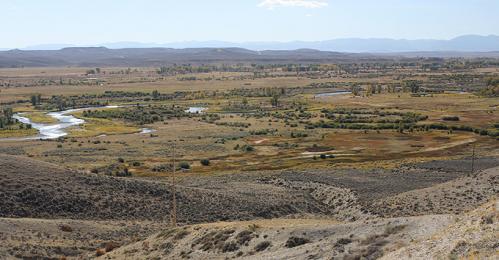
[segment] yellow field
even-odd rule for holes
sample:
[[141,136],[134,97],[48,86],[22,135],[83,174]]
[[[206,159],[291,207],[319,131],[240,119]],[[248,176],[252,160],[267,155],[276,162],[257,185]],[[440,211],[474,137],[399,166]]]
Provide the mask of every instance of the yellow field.
[[80,117],[87,122],[81,127],[77,127],[70,130],[69,135],[71,137],[93,137],[101,135],[111,135],[126,134],[137,133],[141,131],[140,129],[134,126],[128,126],[118,122],[113,122],[112,120],[89,118]]
[[22,115],[27,118],[28,118],[34,123],[50,124],[57,123],[58,121],[52,117],[48,116],[46,113],[42,112],[29,112],[31,113],[26,113]]
[[39,132],[35,129],[20,129],[16,130],[4,130],[0,131],[0,138],[11,138],[24,137],[33,136],[37,134]]

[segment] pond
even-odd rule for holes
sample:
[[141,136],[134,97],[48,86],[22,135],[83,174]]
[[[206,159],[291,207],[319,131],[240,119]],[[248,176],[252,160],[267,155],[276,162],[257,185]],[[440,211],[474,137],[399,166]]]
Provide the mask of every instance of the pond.
[[204,107],[189,107],[189,109],[184,111],[187,113],[201,113],[206,110],[208,109]]
[[340,95],[351,94],[353,93],[349,91],[336,91],[338,92],[323,93],[317,94],[313,97],[317,98],[324,97]]

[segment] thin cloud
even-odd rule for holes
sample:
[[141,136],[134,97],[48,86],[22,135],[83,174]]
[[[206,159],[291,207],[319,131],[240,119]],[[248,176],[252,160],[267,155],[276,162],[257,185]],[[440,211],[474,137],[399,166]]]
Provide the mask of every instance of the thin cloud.
[[270,9],[273,9],[277,7],[296,7],[311,8],[309,9],[316,8],[320,8],[328,6],[328,3],[324,0],[264,0],[258,4],[258,8],[259,7]]

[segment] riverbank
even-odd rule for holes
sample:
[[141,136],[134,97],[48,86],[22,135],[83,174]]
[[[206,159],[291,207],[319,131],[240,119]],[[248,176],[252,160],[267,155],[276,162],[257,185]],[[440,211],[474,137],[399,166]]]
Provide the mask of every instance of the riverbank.
[[[107,106],[103,107],[92,107],[73,109],[57,112],[50,112],[46,113],[40,112],[30,112],[18,113],[14,115],[15,119],[24,124],[28,124],[33,127],[28,131],[15,130],[9,131],[1,131],[0,138],[20,138],[20,140],[41,139],[57,139],[57,138],[70,135],[72,137],[88,137],[104,135],[125,134],[131,134],[135,133],[146,134],[154,132],[154,129],[146,128],[142,128],[137,126],[114,121],[109,119],[89,118],[83,116],[83,111],[97,109],[113,109],[120,108],[120,106]],[[208,109],[203,107],[189,107],[186,113],[201,113]],[[77,128],[75,126],[82,126]]]
[[59,121],[53,117],[49,116],[47,113],[41,112],[31,112],[29,113],[19,113],[24,117],[28,118],[31,122],[35,123],[44,124],[55,124]]
[[39,132],[35,129],[4,129],[0,131],[0,139],[1,139],[22,138],[36,135]]

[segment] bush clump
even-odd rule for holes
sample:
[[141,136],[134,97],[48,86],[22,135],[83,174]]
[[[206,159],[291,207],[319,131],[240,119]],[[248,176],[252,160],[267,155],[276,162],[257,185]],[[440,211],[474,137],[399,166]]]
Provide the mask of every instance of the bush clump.
[[253,152],[255,149],[253,146],[249,145],[242,145],[240,149],[245,152]]
[[287,240],[285,245],[287,248],[291,248],[303,245],[310,242],[310,240],[306,238],[298,237],[293,237],[295,236],[291,237]]
[[267,241],[263,241],[259,243],[255,246],[255,251],[259,252],[262,251],[266,250],[270,245],[271,247],[271,242]]
[[248,230],[244,230],[239,233],[238,233],[236,237],[236,241],[241,245],[246,244],[252,240],[253,238],[253,231]]
[[105,244],[105,252],[110,252],[115,249],[119,247],[120,245],[118,243],[114,242],[109,242]]
[[201,165],[205,166],[209,166],[210,164],[210,163],[209,159],[203,159],[200,161]]
[[64,224],[60,226],[59,225],[59,229],[64,232],[72,232],[73,230],[71,226],[68,225],[64,225]]
[[152,167],[152,171],[155,172],[168,172],[173,170],[173,166],[170,164],[159,164],[161,165],[156,165]]
[[444,116],[443,118],[442,116],[442,120],[447,121],[458,121],[461,119],[457,116]]
[[187,162],[181,162],[179,165],[180,168],[184,170],[187,170],[191,168],[190,164]]
[[239,248],[239,247],[236,243],[232,241],[233,242],[227,242],[223,245],[222,250],[222,252],[226,253],[227,252],[233,252],[238,250]]

